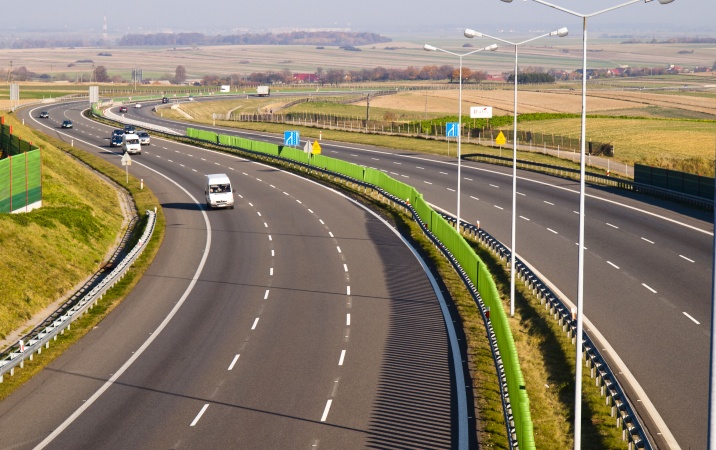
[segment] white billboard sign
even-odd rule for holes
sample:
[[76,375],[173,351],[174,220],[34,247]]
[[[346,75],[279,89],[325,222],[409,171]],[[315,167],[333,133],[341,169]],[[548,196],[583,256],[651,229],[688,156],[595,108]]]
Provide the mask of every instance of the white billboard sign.
[[470,118],[492,118],[492,107],[480,106],[470,106]]

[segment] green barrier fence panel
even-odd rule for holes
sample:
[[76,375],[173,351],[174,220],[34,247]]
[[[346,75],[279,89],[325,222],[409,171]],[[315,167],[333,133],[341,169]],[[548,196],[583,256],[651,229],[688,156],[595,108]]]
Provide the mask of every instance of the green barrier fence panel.
[[428,229],[432,229],[432,209],[424,199],[422,195],[417,195],[414,199],[412,203],[415,210],[418,215],[425,224]]
[[10,161],[9,157],[4,159],[0,160],[0,213],[10,213],[10,194],[11,190],[10,181]]
[[13,211],[24,207],[27,205],[26,191],[26,162],[24,157],[21,156],[11,157],[11,206]]
[[287,159],[305,164],[309,164],[310,159],[310,155],[302,150],[290,147],[281,147],[280,156]]
[[323,169],[327,169],[329,164],[329,158],[323,155],[317,154],[316,155],[312,155],[310,159],[310,164],[315,167]]
[[41,201],[42,197],[41,174],[42,174],[41,163],[41,153],[39,149],[26,153],[27,161],[27,171],[28,177],[27,181],[28,197],[28,203],[31,204]]

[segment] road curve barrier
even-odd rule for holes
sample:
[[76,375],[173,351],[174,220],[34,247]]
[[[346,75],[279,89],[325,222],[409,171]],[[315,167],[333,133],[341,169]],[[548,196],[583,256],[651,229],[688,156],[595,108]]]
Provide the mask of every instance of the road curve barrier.
[[0,383],[3,383],[5,374],[14,375],[15,367],[23,368],[25,359],[32,361],[35,353],[41,354],[43,347],[48,349],[51,341],[57,339],[57,335],[64,333],[65,329],[69,330],[72,322],[82,316],[87,310],[92,308],[102,298],[104,294],[123,278],[127,271],[144,250],[153,233],[156,222],[156,212],[148,210],[146,227],[136,244],[114,268],[111,272],[106,275],[97,285],[78,300],[60,316],[47,326],[35,330],[30,334],[25,336],[1,356],[4,358],[0,360]]
[[310,155],[298,149],[226,135],[220,135],[213,132],[188,128],[187,137],[222,146],[229,150],[238,150],[299,165],[306,169],[337,177],[366,188],[374,189],[393,202],[409,209],[428,236],[448,258],[463,279],[481,311],[486,325],[496,367],[501,385],[503,408],[511,448],[536,449],[528,396],[516,349],[507,316],[493,279],[487,267],[466,241],[443,216],[428,205],[421,194],[414,187],[397,180],[378,170],[322,155]]

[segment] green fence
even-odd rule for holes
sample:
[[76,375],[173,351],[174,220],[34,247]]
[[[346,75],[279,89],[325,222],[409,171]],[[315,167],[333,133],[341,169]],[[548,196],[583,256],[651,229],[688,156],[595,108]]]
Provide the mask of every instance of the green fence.
[[280,157],[344,175],[375,186],[400,199],[409,201],[426,227],[454,256],[477,289],[484,304],[490,311],[490,318],[505,371],[507,388],[515,424],[517,441],[521,449],[535,449],[534,436],[528,397],[507,315],[493,279],[486,265],[457,230],[437,212],[431,208],[415,188],[393,178],[381,171],[341,160],[321,155],[310,155],[298,149],[244,139],[232,136],[218,136],[214,133],[192,129],[187,129],[188,136]]
[[634,164],[634,183],[637,183],[678,192],[685,194],[707,199],[714,200],[714,178],[707,177],[689,173],[659,168],[652,167],[640,164]]
[[29,142],[20,139],[12,133],[12,127],[5,124],[4,117],[0,117],[0,213],[6,213],[27,211],[41,206],[42,195],[41,172],[41,155],[40,150]]

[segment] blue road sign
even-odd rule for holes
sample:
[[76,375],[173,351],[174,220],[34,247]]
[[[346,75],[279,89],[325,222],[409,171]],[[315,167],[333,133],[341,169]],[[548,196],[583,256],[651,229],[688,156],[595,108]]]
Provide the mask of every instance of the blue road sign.
[[446,137],[458,137],[459,133],[459,123],[457,122],[449,122],[447,123],[446,124]]
[[299,132],[297,131],[285,131],[284,134],[284,146],[295,146],[299,145],[300,139]]

